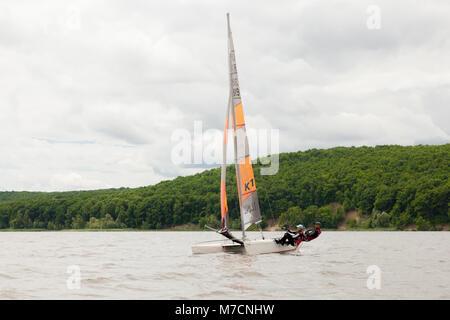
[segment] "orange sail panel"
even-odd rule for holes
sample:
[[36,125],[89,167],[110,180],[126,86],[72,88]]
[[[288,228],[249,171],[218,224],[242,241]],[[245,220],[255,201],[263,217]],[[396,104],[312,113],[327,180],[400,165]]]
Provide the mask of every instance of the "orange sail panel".
[[225,183],[223,180],[221,183],[221,214],[222,226],[222,230],[228,227],[227,225],[228,223],[228,208],[227,203],[226,188]]
[[234,113],[236,117],[236,128],[238,129],[243,126],[245,126],[244,116],[243,112],[242,103],[240,103],[234,107]]
[[227,142],[229,123],[230,113],[231,97],[228,102],[226,117],[225,123],[223,143],[223,159],[221,169],[221,209],[221,214],[222,230],[230,228],[229,221],[229,217],[227,201],[226,188],[226,176]]
[[251,162],[249,155],[243,162],[239,164],[240,173],[241,179],[240,184],[240,188],[242,191],[242,200],[245,201],[252,193],[256,191],[256,185],[254,177],[253,170]]

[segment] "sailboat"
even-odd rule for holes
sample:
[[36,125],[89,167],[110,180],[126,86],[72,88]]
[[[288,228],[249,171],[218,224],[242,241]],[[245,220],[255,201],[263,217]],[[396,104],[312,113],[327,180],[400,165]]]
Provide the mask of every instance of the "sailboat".
[[[253,254],[276,253],[286,252],[296,250],[297,247],[289,246],[285,246],[278,244],[272,239],[265,239],[260,226],[261,235],[261,239],[249,239],[245,232],[249,227],[262,221],[256,186],[251,159],[249,153],[249,148],[237,71],[234,46],[231,32],[229,15],[227,12],[228,42],[229,88],[229,98],[227,107],[223,141],[223,159],[221,169],[220,194],[221,208],[221,216],[222,228],[216,232],[225,237],[225,239],[212,241],[203,242],[192,245],[192,253],[207,253],[228,252]],[[240,240],[230,233],[230,219],[228,210],[226,190],[226,163],[228,130],[230,125],[230,119],[233,136],[234,148],[234,161],[236,169],[236,174],[239,199],[241,222],[242,236]]]

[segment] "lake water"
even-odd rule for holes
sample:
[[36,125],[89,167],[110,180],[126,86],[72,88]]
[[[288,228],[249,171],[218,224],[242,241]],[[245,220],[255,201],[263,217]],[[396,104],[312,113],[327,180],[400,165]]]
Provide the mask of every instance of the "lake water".
[[[450,299],[450,232],[330,232],[324,231],[319,238],[303,245],[299,253],[250,256],[238,254],[191,255],[191,243],[207,240],[220,239],[218,235],[211,232],[0,232],[0,299]],[[265,233],[266,237],[282,235],[281,232]],[[250,238],[258,238],[258,233],[250,234]]]

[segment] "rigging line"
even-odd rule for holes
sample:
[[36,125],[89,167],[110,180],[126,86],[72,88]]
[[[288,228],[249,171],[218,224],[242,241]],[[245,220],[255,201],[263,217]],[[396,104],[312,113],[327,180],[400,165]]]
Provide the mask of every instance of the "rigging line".
[[265,191],[264,189],[265,199],[267,202],[269,206],[271,214],[271,216],[274,222],[275,222],[275,218],[273,212],[273,211],[270,204],[269,193],[266,189]]
[[264,240],[265,239],[261,225],[261,223],[258,224],[262,239]]

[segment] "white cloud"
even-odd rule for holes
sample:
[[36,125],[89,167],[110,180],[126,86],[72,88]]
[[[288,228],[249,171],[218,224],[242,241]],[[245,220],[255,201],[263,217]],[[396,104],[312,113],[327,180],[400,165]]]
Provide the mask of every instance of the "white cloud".
[[[450,91],[450,21],[450,4],[445,1],[422,2],[398,1],[283,1],[283,5],[272,1],[153,1],[149,2],[109,1],[50,1],[42,2],[8,0],[0,3],[0,190],[67,190],[149,185],[168,178],[199,172],[202,168],[184,168],[171,162],[172,134],[177,129],[193,130],[195,120],[203,121],[203,130],[222,129],[228,92],[225,12],[230,11],[247,124],[250,129],[280,129],[280,151],[347,145],[445,143],[450,141],[449,113]],[[367,6],[377,4],[381,10],[381,30],[370,30],[366,28]]]

